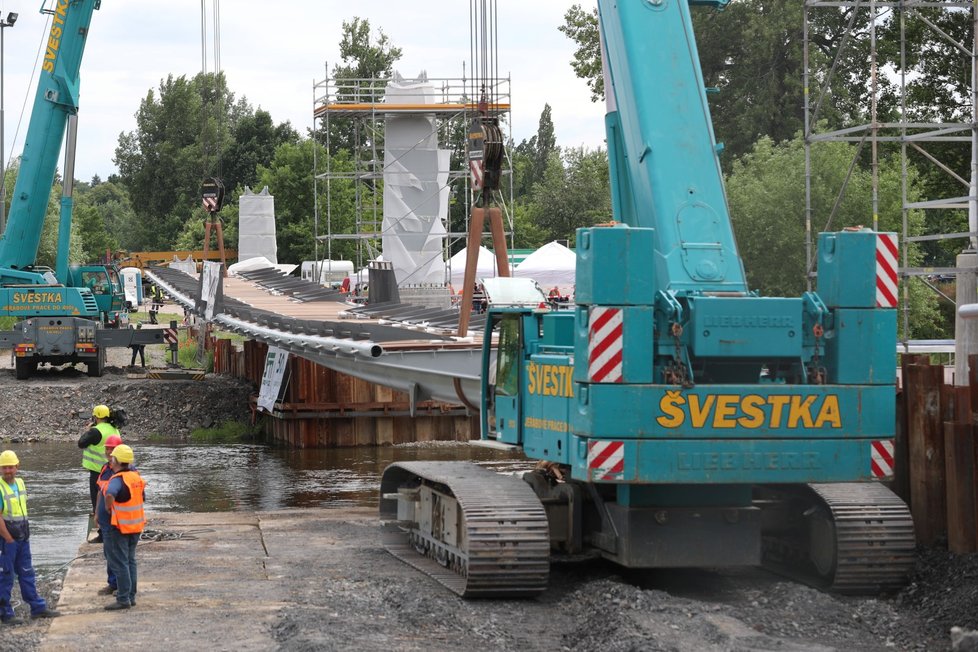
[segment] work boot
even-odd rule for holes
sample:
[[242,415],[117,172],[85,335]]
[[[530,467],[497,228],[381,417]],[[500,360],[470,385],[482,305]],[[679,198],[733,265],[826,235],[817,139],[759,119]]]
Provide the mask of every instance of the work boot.
[[99,532],[96,537],[90,540],[89,543],[96,544],[100,544],[104,542],[101,532]]
[[112,611],[116,610],[120,610],[129,609],[131,605],[127,602],[123,603],[119,602],[114,602],[104,607],[104,610]]
[[117,588],[110,585],[106,585],[97,591],[97,595],[111,595],[116,594]]
[[45,611],[39,612],[35,614],[31,614],[31,619],[36,619],[53,618],[58,617],[61,615],[58,611],[51,609],[45,609]]
[[23,624],[24,621],[22,619],[15,616],[11,616],[0,619],[3,625],[7,625],[11,626]]

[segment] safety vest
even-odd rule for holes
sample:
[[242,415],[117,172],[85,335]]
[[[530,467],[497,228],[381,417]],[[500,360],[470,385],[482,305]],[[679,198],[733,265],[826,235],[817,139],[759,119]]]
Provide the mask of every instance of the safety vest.
[[99,473],[108,460],[105,453],[105,442],[108,437],[114,435],[120,435],[119,430],[114,426],[106,422],[100,422],[93,427],[102,434],[100,440],[97,444],[90,445],[84,449],[82,459],[82,467],[94,472]]
[[4,520],[10,522],[27,522],[27,494],[23,479],[16,477],[12,488],[9,484],[0,477],[0,491],[2,491],[3,497],[2,515]]
[[100,493],[104,496],[108,485],[114,475],[110,475],[105,479],[103,479],[104,474],[105,470],[110,466],[106,463],[99,472],[99,476],[96,481]]
[[146,484],[137,471],[123,471],[114,475],[113,478],[120,477],[130,491],[130,499],[125,502],[113,502],[111,510],[111,524],[119,529],[122,534],[137,534],[143,531],[145,524],[145,518],[143,506],[143,490]]

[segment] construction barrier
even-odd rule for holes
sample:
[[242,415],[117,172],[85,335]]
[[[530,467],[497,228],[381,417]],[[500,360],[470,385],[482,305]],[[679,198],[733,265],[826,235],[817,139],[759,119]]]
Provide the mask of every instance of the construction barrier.
[[945,538],[950,552],[965,554],[978,551],[978,448],[976,444],[978,417],[978,356],[969,356],[969,383],[965,386],[946,385],[944,366],[931,364],[927,355],[904,355],[901,362],[902,380],[898,398],[898,427],[896,447],[896,466],[893,490],[910,505],[919,544],[930,546]]

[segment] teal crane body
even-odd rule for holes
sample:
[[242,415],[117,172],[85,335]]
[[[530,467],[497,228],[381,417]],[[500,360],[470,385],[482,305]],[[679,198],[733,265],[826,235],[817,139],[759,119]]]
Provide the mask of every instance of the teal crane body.
[[34,268],[53,184],[69,118],[78,112],[79,71],[93,11],[98,8],[99,0],[57,0],[51,9],[41,9],[51,14],[51,25],[39,71],[37,88],[16,183],[13,190],[7,224],[0,243],[0,313],[26,318],[53,315],[98,319],[99,311],[90,291],[84,287],[71,287],[67,264],[71,219],[71,197],[66,195],[61,202],[56,273]]
[[[617,511],[633,509],[636,518],[648,518],[647,508],[684,506],[748,507],[753,485],[880,480],[891,474],[895,425],[896,235],[863,229],[820,234],[817,291],[787,298],[763,298],[748,288],[727,205],[716,143],[692,28],[689,4],[689,0],[598,0],[608,106],[606,122],[615,224],[577,230],[576,309],[566,312],[514,306],[491,306],[484,336],[498,345],[484,350],[482,438],[522,447],[528,457],[567,466],[573,479],[612,490]],[[630,529],[647,530],[619,514]],[[635,565],[648,561],[635,551]],[[631,562],[620,550],[617,561]]]

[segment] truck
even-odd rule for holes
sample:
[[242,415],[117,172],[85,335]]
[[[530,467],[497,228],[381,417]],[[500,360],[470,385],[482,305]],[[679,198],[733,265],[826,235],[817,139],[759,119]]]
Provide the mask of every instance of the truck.
[[[0,316],[17,318],[12,330],[0,332],[0,348],[12,349],[15,360],[15,374],[18,379],[29,378],[40,363],[61,364],[82,362],[90,376],[103,375],[107,347],[162,342],[162,331],[105,328],[118,316],[121,287],[115,270],[102,266],[72,270],[68,256],[72,216],[74,159],[77,122],[80,65],[94,10],[100,5],[100,0],[62,0],[40,11],[52,15],[46,51],[38,72],[38,84],[5,230],[0,237]],[[65,147],[63,185],[60,209],[55,270],[38,266],[36,260],[47,207],[63,143]],[[86,274],[100,276],[108,283],[93,290],[86,285]]]
[[508,278],[485,283],[490,296],[510,296],[490,304],[483,337],[480,444],[518,449],[537,466],[520,477],[497,474],[470,462],[403,462],[390,465],[381,478],[379,510],[389,551],[464,597],[536,596],[547,588],[551,560],[600,557],[629,568],[764,566],[824,589],[847,593],[876,593],[901,586],[912,567],[915,539],[909,508],[883,484],[893,473],[895,420],[897,235],[856,229],[820,234],[817,291],[790,298],[762,297],[749,288],[735,240],[691,20],[690,5],[724,6],[727,0],[597,0],[608,111],[605,117],[615,223],[577,230],[576,305],[573,311],[551,311],[532,291],[521,297]]

